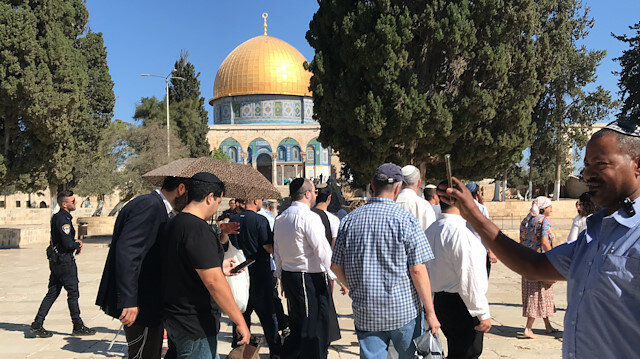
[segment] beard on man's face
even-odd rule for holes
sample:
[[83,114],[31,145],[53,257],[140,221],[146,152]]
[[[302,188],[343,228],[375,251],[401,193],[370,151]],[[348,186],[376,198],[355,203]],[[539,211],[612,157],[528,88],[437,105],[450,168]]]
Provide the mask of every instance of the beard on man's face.
[[183,210],[184,208],[188,203],[188,199],[187,192],[184,193],[184,194],[175,198],[174,205],[174,209],[179,212]]

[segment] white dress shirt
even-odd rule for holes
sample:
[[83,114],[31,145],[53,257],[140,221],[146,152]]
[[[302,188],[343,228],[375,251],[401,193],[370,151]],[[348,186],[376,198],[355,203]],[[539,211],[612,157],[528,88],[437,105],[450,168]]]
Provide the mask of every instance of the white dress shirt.
[[[482,204],[480,204],[477,200],[473,199],[476,205],[479,209],[482,214],[487,218],[490,219],[489,213],[487,207]],[[481,243],[483,243],[481,237],[477,231],[472,227],[470,223],[467,222],[466,226]],[[486,250],[486,245],[485,248]]]
[[339,229],[340,223],[340,219],[335,215],[326,210],[324,211],[328,218],[330,225],[331,234],[332,238],[337,238],[337,234]]
[[431,205],[433,209],[435,214],[436,220],[440,218],[442,213],[441,212],[441,208],[439,204],[437,205]]
[[170,203],[159,189],[155,189],[155,190],[161,197],[165,206],[166,210],[168,215],[172,212],[173,208],[171,204]]
[[329,270],[331,263],[332,250],[325,236],[325,229],[320,216],[312,212],[308,205],[294,200],[294,203],[276,218],[274,228],[274,256],[276,267],[275,276],[280,277],[280,271],[316,273],[326,272],[332,274]]
[[423,230],[426,230],[436,219],[435,213],[430,203],[417,195],[415,191],[409,188],[406,188],[401,190],[395,202],[402,208],[414,215],[418,220]]
[[571,228],[569,233],[568,238],[566,243],[570,243],[575,241],[580,233],[585,230],[586,230],[587,226],[587,217],[582,217],[582,216],[578,214],[573,220]]
[[441,218],[429,227],[425,232],[432,249],[435,259],[427,263],[428,270],[431,283],[432,292],[439,292],[458,293],[465,304],[471,316],[484,320],[490,318],[489,304],[486,295],[488,288],[488,283],[486,267],[486,250],[466,226],[466,221],[459,215],[443,213]]

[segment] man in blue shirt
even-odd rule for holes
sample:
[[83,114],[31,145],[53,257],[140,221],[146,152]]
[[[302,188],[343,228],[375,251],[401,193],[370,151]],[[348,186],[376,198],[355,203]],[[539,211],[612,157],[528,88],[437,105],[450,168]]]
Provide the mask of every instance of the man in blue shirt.
[[359,207],[343,218],[335,243],[331,268],[342,284],[347,286],[352,303],[356,333],[360,344],[361,358],[386,358],[390,340],[401,358],[413,358],[415,347],[412,340],[422,334],[422,310],[433,334],[440,328],[433,305],[430,283],[425,263],[434,258],[428,241],[416,217],[395,203],[401,188],[403,177],[400,167],[391,163],[385,163],[376,170],[371,186],[371,197],[364,206]]
[[[567,280],[567,290],[568,304],[565,319],[563,342],[563,358],[636,358],[640,349],[640,245],[640,149],[640,124],[631,120],[624,120],[611,123],[593,135],[587,146],[584,164],[584,174],[593,201],[604,208],[587,219],[587,230],[581,233],[576,241],[559,246],[545,253],[537,253],[515,242],[503,234],[495,224],[481,214],[470,193],[458,180],[454,179],[454,188],[446,189],[447,194],[456,198],[455,204],[480,235],[485,244],[512,270],[532,280]],[[438,191],[444,195],[445,189],[440,187]]]

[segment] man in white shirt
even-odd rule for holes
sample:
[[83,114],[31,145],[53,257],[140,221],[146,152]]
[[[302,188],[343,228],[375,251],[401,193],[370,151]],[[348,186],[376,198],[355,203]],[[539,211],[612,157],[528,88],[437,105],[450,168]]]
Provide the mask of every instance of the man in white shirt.
[[466,226],[466,222],[461,216],[457,207],[451,207],[441,201],[442,217],[428,228],[425,232],[432,249],[435,259],[427,263],[434,299],[435,311],[448,343],[448,358],[454,359],[461,358],[469,359],[474,358],[479,358],[482,352],[483,333],[488,332],[491,327],[489,305],[486,295],[488,284],[485,267],[486,251],[482,244]]
[[[272,253],[270,256],[270,264],[272,275],[273,298],[275,311],[278,325],[278,330],[284,330],[289,327],[289,317],[284,312],[282,301],[278,294],[278,283],[277,279],[274,275],[275,268],[275,264]],[[273,232],[275,221],[274,211],[276,206],[271,202],[267,200],[262,200],[262,208],[257,213],[263,216],[267,219],[271,231]]]
[[340,224],[340,220],[337,216],[333,214],[328,211],[328,206],[330,205],[332,198],[330,187],[325,185],[322,187],[317,188],[316,204],[313,211],[320,216],[322,220],[324,225],[326,220],[329,224],[328,229],[325,224],[325,228],[327,233],[327,239],[331,238],[330,239],[330,243],[332,247],[335,242]]
[[404,178],[402,189],[397,197],[396,202],[399,206],[414,215],[418,220],[423,230],[426,230],[436,219],[435,213],[431,205],[423,198],[419,197],[417,193],[422,181],[419,169],[412,165],[408,165],[402,168],[402,174]]
[[438,196],[436,192],[436,185],[429,184],[425,186],[423,193],[425,200],[430,203],[433,209],[435,214],[436,220],[440,218],[441,214],[440,201]]
[[[483,195],[481,187],[477,183],[469,182],[466,186],[472,194],[474,201],[476,205],[480,211],[486,218],[490,219],[489,211],[486,206],[481,203]],[[497,263],[497,258],[493,252],[489,249],[485,247],[487,254],[486,261],[486,265],[487,277],[489,277],[492,263]],[[482,244],[481,237],[475,229],[467,222],[467,227]]]
[[291,206],[277,217],[274,226],[274,257],[276,265],[275,275],[280,278],[284,292],[288,300],[290,335],[285,338],[282,353],[282,358],[297,358],[302,354],[307,358],[327,358],[330,337],[329,328],[337,328],[337,318],[334,317],[335,323],[330,320],[331,297],[327,272],[331,265],[332,250],[324,234],[325,229],[319,216],[311,211],[316,199],[315,185],[309,179],[295,178],[290,185]]

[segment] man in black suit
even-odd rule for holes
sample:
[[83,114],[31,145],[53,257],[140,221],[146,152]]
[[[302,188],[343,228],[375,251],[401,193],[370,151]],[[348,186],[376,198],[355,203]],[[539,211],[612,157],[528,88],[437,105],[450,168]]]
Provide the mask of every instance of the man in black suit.
[[108,315],[119,319],[124,325],[130,358],[160,358],[164,331],[162,324],[162,255],[158,238],[169,218],[174,216],[172,211],[179,212],[186,205],[188,178],[166,177],[160,189],[134,199],[124,206],[117,217],[110,247],[98,293],[96,303]]

